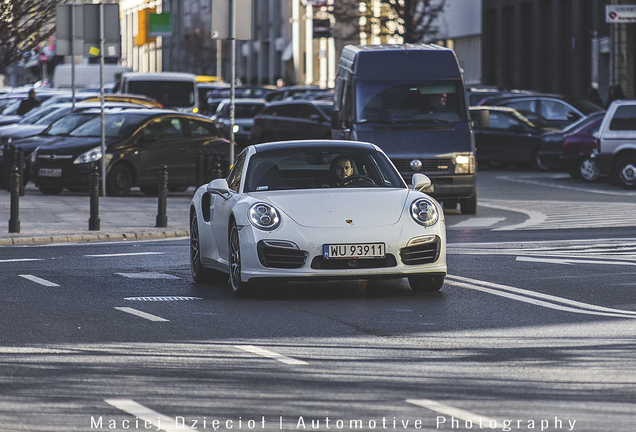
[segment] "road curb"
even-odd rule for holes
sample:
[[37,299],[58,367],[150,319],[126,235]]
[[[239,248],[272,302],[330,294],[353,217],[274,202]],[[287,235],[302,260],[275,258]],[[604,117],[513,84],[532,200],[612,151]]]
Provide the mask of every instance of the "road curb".
[[189,230],[185,229],[176,229],[178,230],[155,231],[123,232],[95,233],[55,234],[45,235],[34,235],[32,236],[18,235],[0,238],[0,246],[11,246],[62,243],[78,243],[96,241],[116,241],[139,240],[189,237]]

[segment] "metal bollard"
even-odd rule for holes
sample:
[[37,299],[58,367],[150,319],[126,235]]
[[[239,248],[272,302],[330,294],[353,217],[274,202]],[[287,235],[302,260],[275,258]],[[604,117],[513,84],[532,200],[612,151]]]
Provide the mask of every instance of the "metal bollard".
[[24,182],[25,184],[24,178],[25,180],[24,171],[24,155],[22,147],[17,147],[14,156],[14,166],[17,166],[20,180],[20,196],[25,196],[25,187]]
[[100,230],[99,205],[99,198],[100,192],[99,188],[100,180],[99,168],[95,165],[89,175],[90,207],[89,230]]
[[10,176],[11,206],[10,207],[10,218],[8,226],[9,230],[9,233],[20,233],[19,207],[20,185],[20,176],[18,172],[18,167],[14,166],[12,169],[12,173]]
[[203,166],[202,156],[203,152],[200,150],[196,152],[195,165],[195,185],[197,188],[203,184],[202,168]]
[[163,164],[159,173],[158,178],[158,213],[156,217],[156,227],[167,227],[167,216],[166,212],[167,206],[167,195],[168,177],[167,166]]
[[6,171],[5,170],[6,179],[5,188],[7,191],[11,191],[10,172],[11,168],[14,164],[14,160],[15,146],[11,144],[5,147],[4,156],[4,160]]

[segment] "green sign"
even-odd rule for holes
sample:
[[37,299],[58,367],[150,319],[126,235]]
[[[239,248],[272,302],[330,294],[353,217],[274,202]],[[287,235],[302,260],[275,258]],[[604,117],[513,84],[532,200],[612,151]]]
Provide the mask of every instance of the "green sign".
[[172,17],[171,13],[165,13],[157,14],[150,13],[148,16],[148,36],[152,37],[163,36],[172,36]]

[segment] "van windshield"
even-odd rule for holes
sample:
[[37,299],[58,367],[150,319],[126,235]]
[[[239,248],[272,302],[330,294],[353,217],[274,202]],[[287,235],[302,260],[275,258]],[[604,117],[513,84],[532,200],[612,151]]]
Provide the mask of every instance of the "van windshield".
[[187,108],[195,105],[195,83],[187,81],[136,81],[132,80],[128,82],[128,93],[143,95],[153,98],[166,107],[179,108]]
[[463,88],[460,83],[444,83],[425,81],[358,81],[356,85],[356,104],[357,108],[356,123],[446,123],[467,121],[467,116],[463,98],[459,97]]

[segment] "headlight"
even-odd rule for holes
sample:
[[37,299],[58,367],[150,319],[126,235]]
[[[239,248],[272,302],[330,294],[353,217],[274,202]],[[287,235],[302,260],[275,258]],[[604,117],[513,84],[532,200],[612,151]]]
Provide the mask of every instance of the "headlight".
[[101,147],[97,147],[80,155],[73,161],[73,164],[79,164],[90,163],[101,159],[102,155]]
[[471,174],[475,173],[475,159],[473,155],[457,155],[455,161],[455,174]]
[[437,209],[434,203],[428,199],[424,198],[421,198],[416,200],[411,204],[410,209],[410,213],[412,218],[419,224],[427,227],[433,225],[437,222],[439,218],[439,214]]
[[276,209],[268,204],[262,203],[258,203],[251,206],[249,210],[249,218],[251,223],[257,228],[270,231],[275,229],[280,223],[280,217]]
[[235,124],[233,127],[233,133],[238,133],[240,130],[240,126]]

